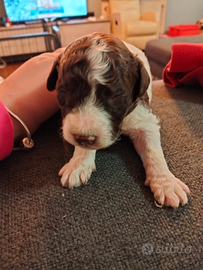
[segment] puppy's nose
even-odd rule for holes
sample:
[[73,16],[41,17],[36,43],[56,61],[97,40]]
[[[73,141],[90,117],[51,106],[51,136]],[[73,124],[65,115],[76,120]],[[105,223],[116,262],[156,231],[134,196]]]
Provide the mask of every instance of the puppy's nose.
[[73,135],[75,140],[79,145],[84,146],[90,146],[94,144],[96,140],[96,136],[91,135],[87,136],[75,134]]

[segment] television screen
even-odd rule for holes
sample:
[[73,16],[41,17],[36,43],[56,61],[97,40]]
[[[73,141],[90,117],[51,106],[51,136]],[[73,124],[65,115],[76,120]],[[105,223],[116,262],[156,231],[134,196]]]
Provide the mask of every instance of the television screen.
[[12,22],[33,20],[49,18],[49,19],[53,18],[70,17],[83,17],[87,15],[87,0],[4,0],[5,7],[6,9],[7,15]]

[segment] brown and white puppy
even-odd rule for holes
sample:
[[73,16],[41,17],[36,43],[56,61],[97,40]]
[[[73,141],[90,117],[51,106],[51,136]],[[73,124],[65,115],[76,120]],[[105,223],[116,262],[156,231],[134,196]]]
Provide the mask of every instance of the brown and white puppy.
[[156,200],[161,205],[165,205],[177,208],[180,204],[185,205],[188,200],[189,188],[172,174],[169,170],[164,157],[160,141],[160,135],[158,122],[156,116],[152,114],[151,110],[149,106],[151,98],[151,80],[150,69],[146,58],[143,52],[131,45],[123,42],[112,35],[100,33],[94,33],[77,40],[68,46],[55,63],[47,81],[47,88],[51,91],[56,89],[63,119],[62,128],[63,134],[63,138],[76,147],[73,156],[69,162],[63,166],[59,173],[62,185],[71,188],[86,184],[95,168],[95,156],[96,150],[110,146],[118,139],[121,133],[130,136],[136,149],[142,160],[146,173],[146,179],[145,184],[150,186]]

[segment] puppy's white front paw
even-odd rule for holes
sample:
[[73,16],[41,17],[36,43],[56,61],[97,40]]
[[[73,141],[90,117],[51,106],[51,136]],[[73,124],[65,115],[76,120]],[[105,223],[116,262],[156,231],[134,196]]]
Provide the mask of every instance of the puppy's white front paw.
[[189,190],[188,186],[174,176],[166,177],[168,176],[163,176],[158,178],[148,179],[145,181],[145,185],[146,185],[150,186],[151,190],[154,194],[154,196],[156,200],[160,205],[164,205],[173,207],[174,208],[178,208],[180,204],[183,205],[187,204],[188,200],[187,194],[190,194],[190,190]]
[[90,177],[92,172],[96,169],[94,160],[95,156],[95,151],[92,151],[84,150],[76,147],[74,155],[69,162],[69,163],[65,164],[59,172],[59,174],[61,177],[61,183],[63,186],[67,186],[70,188],[76,187],[87,183]]

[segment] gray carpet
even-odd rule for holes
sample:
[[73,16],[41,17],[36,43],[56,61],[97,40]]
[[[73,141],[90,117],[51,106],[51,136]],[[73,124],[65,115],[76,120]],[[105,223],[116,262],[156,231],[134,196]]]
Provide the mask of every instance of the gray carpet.
[[116,144],[107,149],[98,151],[96,159],[97,171],[93,173],[88,185],[71,190],[61,187],[57,172],[71,156],[73,149],[70,145],[64,149],[62,140],[59,135],[60,119],[59,112],[41,126],[34,136],[35,146],[31,152],[14,152],[6,159],[0,163],[0,269],[46,269],[82,269],[121,270],[125,269],[164,270],[203,269],[203,212],[202,208],[203,200],[203,88],[197,87],[182,87],[175,89],[165,88],[161,82],[157,80],[153,86],[154,97],[152,104],[154,111],[160,118],[162,126],[162,144],[168,164],[172,172],[189,186],[191,190],[191,194],[188,205],[175,210],[168,208],[157,208],[154,204],[153,196],[149,188],[144,186],[145,174],[142,164],[129,139],[125,137]]

